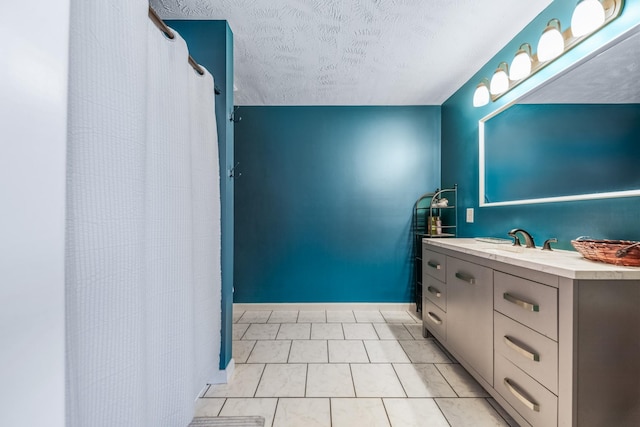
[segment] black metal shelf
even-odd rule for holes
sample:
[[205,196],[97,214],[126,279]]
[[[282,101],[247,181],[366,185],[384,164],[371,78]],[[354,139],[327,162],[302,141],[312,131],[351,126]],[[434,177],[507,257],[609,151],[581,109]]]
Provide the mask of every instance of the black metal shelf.
[[[457,233],[457,184],[450,188],[438,189],[434,192],[426,193],[421,196],[414,204],[412,229],[413,237],[413,243],[414,265],[413,272],[414,276],[413,281],[415,289],[414,295],[416,306],[418,311],[422,312],[422,239],[429,238],[447,238],[456,237]],[[445,206],[437,207],[438,202],[443,203],[443,194],[448,198],[448,203],[452,203]],[[441,218],[441,226],[432,225],[435,216]],[[438,229],[441,233],[436,233]]]

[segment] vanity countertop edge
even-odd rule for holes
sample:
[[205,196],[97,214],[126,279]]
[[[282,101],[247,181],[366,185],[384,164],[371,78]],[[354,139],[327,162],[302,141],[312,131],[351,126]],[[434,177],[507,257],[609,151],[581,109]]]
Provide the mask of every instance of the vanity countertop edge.
[[534,270],[576,280],[640,280],[640,267],[631,267],[619,266],[585,259],[578,252],[562,250],[542,251],[540,247],[535,248],[523,248],[521,252],[510,252],[511,246],[507,248],[500,244],[488,244],[474,238],[461,238],[431,239],[425,238],[422,242],[434,247],[487,259],[510,265]]

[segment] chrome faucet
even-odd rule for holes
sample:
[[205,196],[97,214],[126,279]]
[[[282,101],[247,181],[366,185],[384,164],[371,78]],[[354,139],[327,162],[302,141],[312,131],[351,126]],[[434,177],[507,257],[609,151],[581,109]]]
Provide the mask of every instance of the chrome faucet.
[[533,238],[526,230],[522,229],[513,229],[507,234],[510,236],[514,238],[514,246],[521,246],[520,241],[517,235],[517,233],[521,233],[523,235],[525,242],[526,247],[529,248],[535,248],[535,244]]

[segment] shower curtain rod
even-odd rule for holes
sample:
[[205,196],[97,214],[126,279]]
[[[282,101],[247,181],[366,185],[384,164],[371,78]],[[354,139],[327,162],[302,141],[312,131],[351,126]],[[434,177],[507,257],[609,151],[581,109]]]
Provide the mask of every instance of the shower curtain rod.
[[[153,7],[149,6],[148,13],[149,17],[159,30],[163,32],[168,39],[174,39],[175,36],[173,32],[163,21],[152,8]],[[204,71],[200,65],[189,54],[188,58],[188,62],[196,72],[200,75],[204,75]],[[221,93],[217,86],[214,86],[214,91],[217,96]]]

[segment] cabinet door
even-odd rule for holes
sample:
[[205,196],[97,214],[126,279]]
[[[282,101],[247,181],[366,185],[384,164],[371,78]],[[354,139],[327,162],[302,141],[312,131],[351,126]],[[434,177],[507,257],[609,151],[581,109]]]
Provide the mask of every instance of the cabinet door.
[[459,355],[489,383],[493,385],[493,271],[489,268],[447,256],[447,342],[452,348]]

